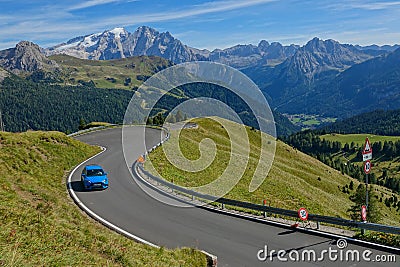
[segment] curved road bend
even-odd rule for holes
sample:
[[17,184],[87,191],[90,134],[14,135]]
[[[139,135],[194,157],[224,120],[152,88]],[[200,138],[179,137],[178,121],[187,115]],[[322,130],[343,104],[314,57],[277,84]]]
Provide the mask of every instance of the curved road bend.
[[[121,129],[109,129],[80,136],[76,138],[89,144],[103,146],[107,148],[106,152],[91,160],[88,164],[96,163],[102,165],[109,174],[110,186],[107,190],[102,191],[84,192],[80,183],[80,175],[82,166],[75,172],[72,178],[72,187],[81,201],[94,212],[115,225],[139,237],[161,246],[172,248],[187,246],[204,250],[218,257],[218,266],[363,266],[399,266],[400,257],[396,256],[396,263],[360,262],[331,262],[325,253],[325,262],[279,262],[275,254],[272,262],[269,257],[264,263],[256,259],[258,251],[268,244],[268,250],[283,250],[298,249],[300,253],[305,249],[315,249],[318,255],[321,250],[336,249],[335,240],[328,238],[311,235],[299,232],[294,232],[287,229],[254,222],[217,213],[198,208],[180,208],[164,204],[147,195],[138,185],[127,166],[122,152]],[[132,158],[136,158],[145,151],[142,139],[143,127],[131,127],[130,134],[135,138],[131,138]],[[160,130],[148,129],[146,133],[147,146],[150,147],[158,143],[161,137]],[[363,251],[367,249],[357,245],[350,244],[346,249]],[[379,254],[389,254],[385,251],[373,250],[372,256]]]

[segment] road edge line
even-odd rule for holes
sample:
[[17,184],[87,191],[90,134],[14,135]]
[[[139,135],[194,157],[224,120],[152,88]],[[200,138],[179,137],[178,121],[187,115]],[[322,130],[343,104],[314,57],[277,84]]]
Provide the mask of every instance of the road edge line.
[[[103,150],[75,166],[74,168],[69,174],[66,181],[67,183],[67,190],[70,196],[77,206],[93,219],[102,224],[108,228],[128,238],[142,244],[148,245],[154,248],[159,248],[161,247],[151,242],[137,236],[115,225],[98,215],[87,207],[78,197],[75,193],[71,185],[72,181],[72,177],[76,170],[81,166],[92,159],[100,155],[105,152],[108,148],[102,146],[98,146]],[[214,255],[203,250],[197,250],[206,256],[207,266],[213,267],[217,267],[217,256]],[[82,134],[88,134],[87,132]],[[163,143],[161,142],[157,146]],[[105,130],[104,128],[100,130]]]
[[100,146],[102,151],[80,163],[71,171],[67,179],[67,189],[70,196],[77,205],[81,209],[88,215],[105,226],[116,232],[136,241],[137,242],[148,245],[155,248],[159,248],[161,247],[148,241],[144,239],[132,234],[121,228],[106,220],[88,208],[78,197],[75,193],[71,185],[72,181],[72,177],[76,170],[81,166],[90,160],[98,156],[108,150],[104,147]]

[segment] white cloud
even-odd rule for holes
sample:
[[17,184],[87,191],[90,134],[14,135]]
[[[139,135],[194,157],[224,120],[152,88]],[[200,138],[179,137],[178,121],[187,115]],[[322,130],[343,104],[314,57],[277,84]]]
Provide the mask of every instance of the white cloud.
[[345,1],[341,3],[337,3],[325,6],[327,8],[332,8],[338,10],[353,9],[374,10],[389,10],[396,7],[400,7],[400,1],[393,1],[385,2],[379,1],[381,2],[373,1],[375,2],[357,1]]
[[82,9],[91,7],[101,5],[117,2],[120,2],[120,0],[92,0],[88,1],[85,1],[70,7],[66,10],[71,11]]
[[132,18],[134,16],[121,16],[111,19],[113,20],[117,19],[118,21],[122,21],[126,24],[134,24],[166,21],[185,18],[212,13],[223,12],[257,5],[269,3],[277,1],[278,0],[248,0],[246,1],[223,1],[209,2],[202,4],[193,6],[193,8],[183,9],[175,11],[169,11],[156,13],[140,14],[136,14],[134,21]]
[[354,5],[354,8],[357,8],[371,10],[376,10],[389,9],[396,6],[400,6],[400,1],[394,1],[392,2],[379,2],[363,3],[356,5]]

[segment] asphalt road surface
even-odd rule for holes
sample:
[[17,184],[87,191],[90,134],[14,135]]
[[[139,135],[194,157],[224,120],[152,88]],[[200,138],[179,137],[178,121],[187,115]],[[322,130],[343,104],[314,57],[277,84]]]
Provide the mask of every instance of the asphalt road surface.
[[[132,174],[130,167],[133,162],[126,163],[122,149],[122,130],[118,128],[89,133],[75,138],[89,144],[100,145],[108,148],[105,152],[91,160],[86,164],[100,164],[108,173],[110,186],[107,190],[85,192],[80,182],[80,175],[83,165],[74,173],[71,184],[73,189],[80,200],[90,209],[98,215],[117,226],[137,236],[155,244],[169,248],[186,247],[192,247],[204,250],[218,257],[218,266],[369,266],[400,266],[400,257],[396,255],[396,263],[381,263],[374,260],[377,255],[387,255],[391,253],[357,245],[349,244],[344,250],[338,250],[335,239],[333,239],[299,232],[218,213],[195,207],[189,208],[176,207],[165,204],[151,197],[138,186],[139,180]],[[145,150],[143,139],[143,128],[139,126],[130,128],[129,148],[131,152],[130,161],[142,154]],[[294,262],[290,258],[297,258],[296,250],[300,259],[305,250],[315,250],[317,258],[321,259],[321,250],[327,250],[323,255],[323,261],[306,261]],[[154,129],[146,129],[146,146],[150,147],[158,143],[161,137],[161,131]],[[349,256],[352,250],[358,250],[360,257],[360,261],[346,261],[346,252]],[[367,262],[362,259],[362,251],[371,250],[373,254],[367,255],[373,261]],[[263,250],[267,245],[267,252],[268,256],[265,261],[258,260],[257,253],[261,259],[266,257]],[[284,250],[288,253],[275,253],[270,250]],[[283,263],[279,258],[289,259]],[[329,248],[337,252],[331,251],[331,258],[329,254]],[[342,261],[338,251],[342,251]]]

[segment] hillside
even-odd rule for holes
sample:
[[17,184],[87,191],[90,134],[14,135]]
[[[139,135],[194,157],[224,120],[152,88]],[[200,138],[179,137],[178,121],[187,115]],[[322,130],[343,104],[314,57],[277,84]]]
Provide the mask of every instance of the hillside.
[[9,76],[10,75],[7,71],[0,67],[0,81],[1,83],[4,79],[5,78]]
[[400,138],[397,136],[382,136],[365,133],[366,134],[348,134],[344,135],[335,133],[323,134],[317,131],[303,131],[284,138],[286,143],[307,154],[318,159],[331,167],[360,181],[364,181],[365,177],[363,169],[362,156],[362,151],[366,136],[370,137],[373,152],[372,167],[372,172],[369,178],[369,183],[383,186],[392,191],[393,195],[386,198],[381,196],[380,200],[381,202],[390,200],[392,207],[399,212],[400,204],[394,196],[400,194],[400,176],[397,174],[400,169],[399,163],[400,157]]
[[[347,210],[352,204],[348,197],[355,192],[348,189],[351,182],[357,187],[360,182],[322,163],[316,159],[301,152],[280,141],[277,142],[275,157],[271,170],[262,185],[251,194],[248,190],[251,178],[255,168],[255,163],[259,156],[259,132],[247,128],[247,132],[251,146],[249,161],[244,175],[240,181],[225,197],[261,204],[264,198],[270,206],[296,210],[303,205],[312,213],[348,218]],[[205,138],[210,138],[216,143],[217,151],[216,158],[205,170],[197,172],[186,172],[175,167],[166,160],[163,148],[158,148],[149,155],[152,163],[163,177],[170,181],[185,186],[194,186],[206,184],[216,179],[225,169],[230,159],[231,144],[226,130],[217,122],[207,119],[193,120],[200,126],[196,129],[186,129],[181,132],[179,143],[183,154],[187,158],[193,160],[200,158],[199,142]],[[399,225],[400,213],[387,207],[380,201],[378,204],[384,216],[381,222],[395,225]],[[393,194],[388,190],[379,186],[375,186],[377,195],[389,198]],[[213,155],[212,146],[203,146],[202,155]],[[176,132],[172,130],[172,138],[176,138]],[[234,178],[238,173],[231,173]],[[241,143],[236,145],[243,147]],[[230,134],[236,135],[236,132]]]
[[149,77],[161,70],[171,66],[170,62],[160,57],[152,56],[149,57],[145,56],[133,57],[121,59],[109,60],[106,61],[81,59],[65,55],[55,55],[50,57],[50,59],[55,61],[60,66],[62,70],[58,77],[63,85],[74,85],[83,84],[92,85],[98,88],[114,88],[131,90],[138,87]]
[[113,123],[121,123],[127,106],[133,93],[132,91],[116,89],[97,89],[85,86],[69,86],[53,85],[45,83],[36,83],[13,76],[5,79],[0,86],[0,105],[6,130],[12,132],[22,132],[30,129],[35,130],[56,130],[66,132],[72,132],[77,130],[81,119],[86,122],[97,121],[101,121]]
[[118,234],[95,222],[83,213],[73,202],[66,191],[65,178],[67,172],[75,165],[99,151],[99,149],[82,143],[57,132],[27,132],[19,134],[15,134],[0,132],[0,218],[1,222],[0,233],[0,259],[1,265],[10,266],[140,266],[148,265],[157,266],[206,266],[206,261],[203,255],[191,249],[183,249],[172,251],[165,249],[156,249],[137,243]]
[[346,104],[345,108],[348,110],[356,110],[357,113],[366,112],[377,109],[400,109],[400,48],[391,53],[383,55],[353,66],[336,77],[334,83],[337,87],[338,93]]
[[[368,137],[373,149],[373,157],[371,161],[373,165],[369,179],[371,183],[381,185],[399,194],[400,194],[400,173],[399,175],[400,165],[399,163],[400,159],[400,136],[384,136],[369,134],[348,134],[344,135],[340,134],[328,134],[319,136],[321,140],[326,140],[332,142],[339,142],[341,145],[341,151],[330,153],[331,160],[338,163],[337,164],[357,166],[362,171],[362,159],[361,152],[365,142],[365,138]],[[397,206],[397,201],[391,205]],[[362,180],[365,177],[361,176]]]

